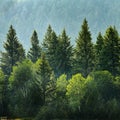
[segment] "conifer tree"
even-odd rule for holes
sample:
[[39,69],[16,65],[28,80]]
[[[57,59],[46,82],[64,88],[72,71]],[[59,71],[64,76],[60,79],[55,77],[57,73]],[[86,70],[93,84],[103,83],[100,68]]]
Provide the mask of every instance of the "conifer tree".
[[41,88],[43,99],[43,104],[47,103],[46,102],[46,100],[47,88],[49,88],[50,79],[52,74],[52,70],[50,66],[48,61],[47,61],[44,52],[41,57],[41,59],[39,59],[36,63],[38,70],[37,68],[37,73],[39,77],[40,78],[38,78],[41,84]]
[[33,62],[35,62],[39,59],[37,58],[40,58],[41,54],[41,48],[39,44],[38,36],[36,31],[34,29],[34,31],[31,38],[31,42],[32,46],[28,52],[28,55],[27,55],[29,59]]
[[59,43],[58,38],[55,32],[53,31],[52,30],[51,37],[51,41],[49,41],[49,45],[47,55],[47,57],[51,67],[52,67],[53,70],[57,72],[57,67],[58,55]]
[[5,115],[5,116],[9,114],[8,103],[9,105],[9,94],[8,83],[9,85],[8,81],[8,78],[11,73],[13,69],[13,65],[14,67],[18,61],[21,62],[25,57],[25,50],[23,48],[22,44],[20,44],[16,35],[16,32],[12,25],[11,25],[8,32],[7,37],[7,39],[5,43],[4,42],[4,47],[5,51],[3,52],[1,52],[0,66],[5,75],[4,86],[4,92],[3,96],[4,96],[3,100],[3,104],[4,108],[3,111],[3,115]]
[[46,57],[48,60],[50,65],[55,72],[56,76],[58,71],[57,72],[58,61],[57,63],[58,59],[59,53],[58,54],[59,44],[58,38],[56,34],[52,29],[50,25],[49,25],[46,33],[45,36],[43,43],[43,48],[46,55]]
[[58,48],[59,46],[58,51],[58,56],[57,65],[58,75],[65,74],[69,74],[70,76],[72,65],[72,45],[71,45],[69,36],[66,34],[66,30],[64,28],[61,34],[58,39],[59,41],[59,43]]
[[95,69],[100,70],[100,66],[101,66],[99,61],[102,61],[99,59],[101,59],[100,55],[101,57],[101,52],[103,48],[104,44],[104,39],[101,33],[99,32],[95,46]]
[[79,72],[83,74],[84,77],[85,75],[85,77],[93,70],[94,64],[94,58],[93,45],[91,39],[92,41],[91,36],[91,34],[89,30],[88,23],[86,19],[84,19],[81,29],[81,32],[80,30],[79,35],[76,42],[77,44],[75,50],[75,54],[74,59],[75,57],[75,62],[74,67],[75,73],[79,73]]
[[23,48],[22,44],[20,44],[16,35],[16,32],[12,25],[11,25],[8,32],[7,37],[7,39],[5,43],[4,44],[5,52],[2,52],[1,55],[1,67],[3,71],[5,74],[6,75],[10,75],[11,71],[12,73],[12,67],[17,63],[15,62],[22,61],[25,57],[25,50]]
[[113,74],[113,75],[117,75],[120,74],[120,40],[118,32],[115,27],[111,27],[111,25],[106,31],[104,38],[104,45],[102,49],[99,63],[101,65],[101,69],[103,70],[107,70]]
[[47,54],[49,46],[49,44],[51,41],[51,35],[53,30],[52,29],[50,25],[49,25],[47,29],[47,31],[45,35],[45,37],[43,41],[43,49],[45,53],[46,54]]
[[56,70],[56,64],[57,66],[56,62],[58,54],[57,53],[58,45],[58,41],[56,33],[53,31],[51,33],[51,37],[48,42],[45,43],[49,45],[48,46],[46,49],[46,53],[45,51],[46,55],[46,56],[50,64],[50,65],[55,72]]

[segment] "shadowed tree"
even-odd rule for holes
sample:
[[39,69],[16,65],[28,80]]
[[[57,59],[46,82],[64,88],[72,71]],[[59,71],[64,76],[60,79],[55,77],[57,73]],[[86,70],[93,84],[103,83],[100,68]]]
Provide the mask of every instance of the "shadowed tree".
[[99,55],[99,59],[100,69],[103,70],[107,70],[113,74],[113,75],[117,75],[120,74],[120,40],[118,32],[115,27],[111,27],[111,25],[106,31],[104,38],[104,44],[102,50],[101,49],[101,54]]

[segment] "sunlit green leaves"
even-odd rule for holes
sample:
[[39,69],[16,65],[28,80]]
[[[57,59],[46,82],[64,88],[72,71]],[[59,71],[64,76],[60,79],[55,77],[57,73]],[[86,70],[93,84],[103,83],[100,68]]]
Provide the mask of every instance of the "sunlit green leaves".
[[77,75],[73,75],[71,79],[69,80],[69,84],[68,84],[66,89],[67,89],[66,95],[67,95],[69,101],[71,106],[76,109],[76,108],[80,107],[80,101],[83,97],[84,96],[85,78],[80,74],[75,74]]

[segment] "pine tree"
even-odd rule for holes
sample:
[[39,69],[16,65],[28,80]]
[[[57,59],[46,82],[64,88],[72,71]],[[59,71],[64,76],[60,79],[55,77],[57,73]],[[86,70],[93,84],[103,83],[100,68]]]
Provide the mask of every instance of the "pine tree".
[[67,36],[66,31],[64,28],[61,34],[58,39],[59,41],[58,49],[57,52],[58,50],[58,55],[57,66],[56,66],[58,71],[58,75],[65,74],[69,74],[70,76],[72,65],[72,45],[70,43],[70,39],[68,35]]
[[47,59],[48,60],[50,65],[54,71],[57,76],[58,70],[57,72],[58,61],[57,63],[58,59],[59,53],[58,55],[59,43],[58,38],[56,34],[52,29],[50,25],[49,24],[47,31],[43,42],[43,46]]
[[103,48],[104,44],[104,39],[101,33],[99,32],[95,46],[95,69],[100,70],[100,66],[101,66],[99,61],[102,61],[99,59],[101,59],[100,55],[101,57],[101,52]]
[[42,54],[41,59],[39,59],[36,63],[36,64],[38,68],[37,73],[39,77],[39,79],[41,82],[41,87],[43,98],[43,104],[47,103],[46,102],[47,87],[49,86],[51,76],[52,72],[52,70],[50,66],[48,61],[46,59],[45,54]]
[[4,44],[5,52],[2,52],[1,55],[1,67],[3,71],[5,74],[6,75],[10,75],[11,71],[12,73],[12,67],[17,63],[15,62],[22,61],[25,57],[25,50],[23,48],[22,44],[20,44],[16,35],[16,32],[12,25],[11,25],[7,35],[7,40]]
[[50,25],[49,25],[47,29],[47,31],[45,35],[45,37],[43,41],[43,49],[46,54],[47,54],[49,46],[49,44],[51,41],[51,35],[53,30],[52,29]]
[[48,47],[46,47],[46,52],[45,50],[46,56],[47,58],[50,64],[50,65],[55,72],[56,70],[56,64],[57,66],[56,62],[58,54],[57,55],[58,41],[57,36],[55,32],[53,31],[52,30],[50,37],[51,38],[47,41],[45,42],[44,40],[45,45],[46,43]]
[[4,86],[4,93],[3,104],[4,108],[3,113],[4,115],[8,115],[9,113],[8,107],[9,101],[9,94],[8,83],[9,85],[8,80],[8,78],[11,73],[13,69],[13,66],[17,64],[16,63],[19,61],[22,61],[25,57],[25,50],[23,48],[22,44],[20,44],[16,35],[16,32],[12,25],[10,27],[7,35],[7,39],[5,43],[4,44],[5,51],[3,52],[1,52],[0,66],[5,75]]
[[58,38],[55,32],[53,31],[52,30],[51,37],[51,41],[49,41],[49,45],[47,55],[48,60],[50,64],[50,65],[55,72],[56,74],[57,70],[57,66],[58,54],[58,50],[59,46],[58,48],[59,44]]
[[30,58],[32,62],[36,62],[38,59],[39,57],[40,59],[41,53],[41,48],[39,44],[38,36],[36,31],[34,29],[34,31],[31,38],[31,42],[32,46],[29,51],[27,57],[28,55],[29,60]]
[[88,23],[86,19],[84,19],[81,29],[81,32],[80,30],[79,35],[76,42],[77,44],[75,50],[75,57],[74,55],[75,60],[74,69],[75,73],[79,73],[79,72],[83,74],[84,77],[85,75],[85,77],[93,70],[94,64],[94,58],[93,45],[91,39],[92,41],[91,36],[91,34],[89,30]]
[[119,71],[120,73],[120,40],[118,32],[115,27],[111,27],[111,25],[106,31],[104,38],[104,45],[102,50],[101,53],[99,64],[101,65],[101,69],[103,70],[107,70],[113,74],[114,75],[120,74]]

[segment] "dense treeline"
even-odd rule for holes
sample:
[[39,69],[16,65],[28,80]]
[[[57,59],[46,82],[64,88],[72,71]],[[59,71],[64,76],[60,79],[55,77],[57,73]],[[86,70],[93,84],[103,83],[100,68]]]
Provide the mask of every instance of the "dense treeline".
[[31,47],[26,55],[25,50],[22,45],[19,41],[17,37],[16,32],[12,25],[11,25],[7,34],[6,40],[3,46],[5,50],[1,52],[0,65],[1,69],[0,70],[0,116],[8,116],[12,118],[17,117],[30,117],[36,120],[43,120],[59,118],[74,119],[82,118],[89,119],[115,119],[116,117],[120,119],[120,57],[120,37],[118,32],[115,27],[109,26],[103,36],[100,32],[97,38],[96,43],[92,43],[91,33],[89,29],[88,23],[86,19],[84,20],[77,38],[76,39],[76,45],[72,46],[70,42],[70,38],[67,34],[65,28],[60,35],[57,35],[50,25],[49,25],[42,43],[40,46],[37,32],[34,29],[31,39]]

